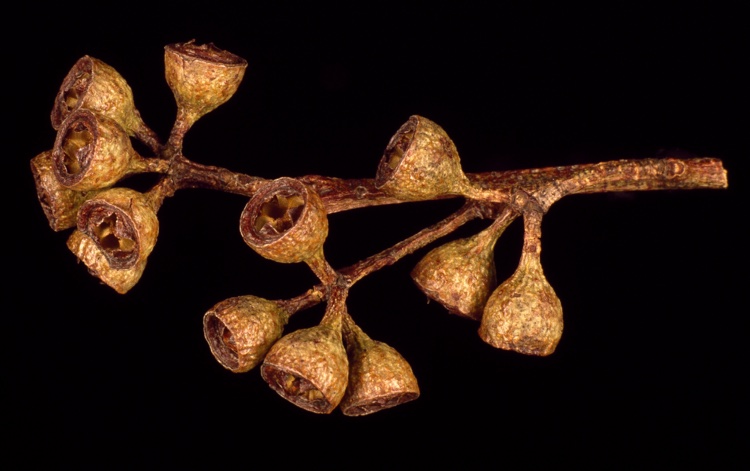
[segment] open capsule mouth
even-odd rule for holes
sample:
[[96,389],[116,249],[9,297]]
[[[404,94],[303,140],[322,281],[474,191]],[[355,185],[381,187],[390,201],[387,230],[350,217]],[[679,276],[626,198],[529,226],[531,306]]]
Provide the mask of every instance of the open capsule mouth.
[[238,370],[240,365],[239,359],[238,348],[235,338],[230,328],[215,315],[207,314],[204,320],[204,334],[206,339],[215,358],[226,368],[233,371]]
[[200,60],[205,62],[221,64],[227,66],[239,66],[243,67],[247,65],[247,61],[239,56],[217,47],[212,43],[200,45],[196,44],[194,40],[184,43],[169,44],[166,48],[167,50],[186,57]]
[[260,204],[252,228],[254,233],[259,239],[268,240],[275,240],[281,237],[295,226],[301,215],[304,209],[305,202],[303,197],[290,191],[283,191],[275,194],[269,199]]
[[419,397],[419,392],[410,391],[408,392],[398,392],[370,398],[352,403],[341,408],[343,414],[349,416],[360,416],[367,415],[403,404],[414,400]]
[[56,97],[51,116],[52,124],[54,129],[58,129],[69,114],[76,110],[83,99],[91,84],[93,76],[93,63],[90,57],[83,57],[77,61],[65,77]]
[[292,263],[310,259],[320,251],[327,235],[328,229],[327,217],[320,197],[300,181],[289,177],[282,177],[263,185],[247,203],[240,217],[240,232],[247,245],[264,257],[283,263]]
[[98,130],[96,120],[92,114],[87,112],[78,112],[70,115],[59,130],[53,150],[52,158],[53,162],[53,169],[58,180],[63,186],[72,186],[80,182],[85,176],[91,164],[98,135]]
[[78,228],[95,242],[107,259],[112,268],[123,269],[133,267],[138,260],[139,250],[138,235],[134,224],[130,216],[118,207],[103,201],[89,200],[80,207],[78,219]]
[[395,172],[400,165],[413,140],[418,124],[418,117],[411,116],[407,122],[403,124],[389,142],[382,157],[377,170],[375,184],[379,187],[385,184]]
[[300,373],[280,366],[265,364],[261,367],[262,376],[272,389],[285,399],[306,410],[317,413],[329,413],[335,406],[328,401],[322,391],[311,381],[307,379]]
[[272,243],[280,239],[296,227],[298,222],[303,216],[306,206],[306,189],[303,184],[293,179],[286,178],[275,181],[258,191],[248,203],[241,216],[240,227],[242,234],[247,240],[256,245],[264,245]]

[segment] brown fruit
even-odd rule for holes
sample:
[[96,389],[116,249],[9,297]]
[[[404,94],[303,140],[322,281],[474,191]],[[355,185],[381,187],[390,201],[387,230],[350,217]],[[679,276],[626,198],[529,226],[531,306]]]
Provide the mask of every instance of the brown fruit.
[[525,226],[524,247],[519,265],[512,276],[495,289],[487,301],[479,330],[480,337],[489,344],[495,347],[530,355],[546,356],[553,353],[562,335],[563,327],[563,314],[560,300],[544,275],[540,259],[541,245],[539,241],[541,216],[525,214],[524,219]]
[[352,416],[367,415],[418,399],[420,392],[416,377],[407,361],[393,348],[385,343],[373,340],[359,328],[346,314],[346,332],[345,336],[350,367],[348,387],[340,405],[343,415]]
[[159,230],[159,225],[156,210],[148,196],[128,188],[112,188],[99,193],[81,205],[78,215],[77,228],[68,239],[68,247],[88,268],[92,273],[119,293],[125,293],[135,285],[142,275],[147,259],[155,245]]
[[411,277],[420,289],[430,298],[439,302],[451,313],[479,321],[482,316],[484,306],[491,292],[497,285],[494,252],[495,243],[508,224],[504,222],[501,227],[494,225],[471,237],[451,241],[428,252],[412,270]]
[[414,115],[404,124],[391,139],[380,161],[375,180],[376,186],[387,194],[405,201],[427,200],[446,195],[464,195],[468,190],[470,183],[462,170],[458,152],[453,142],[442,128],[435,123],[423,117]]
[[240,217],[240,232],[245,242],[263,257],[282,263],[291,263],[305,261],[322,255],[322,247],[328,233],[328,220],[323,204],[317,193],[298,180],[286,176],[264,184],[247,203]]
[[230,298],[220,302],[205,313],[203,323],[204,336],[214,356],[221,365],[234,372],[245,372],[253,368],[262,361],[270,348],[281,336],[290,314],[282,308],[279,303],[250,295]]
[[165,47],[165,76],[168,84],[174,95],[178,108],[178,112],[188,128],[200,118],[227,101],[233,96],[242,80],[247,66],[247,61],[227,51],[218,48],[212,43],[198,45],[192,40],[187,42],[171,44]]

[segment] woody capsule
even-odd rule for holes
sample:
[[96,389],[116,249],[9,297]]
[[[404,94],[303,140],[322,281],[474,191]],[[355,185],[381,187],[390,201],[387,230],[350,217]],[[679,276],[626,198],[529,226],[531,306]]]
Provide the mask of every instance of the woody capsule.
[[[562,305],[541,267],[541,219],[550,206],[565,195],[610,192],[728,188],[727,175],[721,160],[714,157],[625,159],[586,164],[464,174],[455,144],[441,127],[420,115],[412,115],[393,136],[383,153],[374,179],[352,179],[314,175],[272,180],[194,162],[181,153],[184,136],[196,120],[228,100],[238,89],[248,62],[211,44],[201,45],[192,41],[165,46],[165,77],[177,103],[177,116],[165,145],[141,121],[128,85],[113,68],[87,55],[76,63],[60,88],[50,118],[58,134],[53,148],[30,159],[38,200],[53,231],[74,228],[66,243],[94,276],[119,293],[127,293],[140,279],[160,231],[157,212],[164,199],[191,187],[219,191],[250,198],[241,214],[239,228],[244,241],[262,257],[282,263],[306,262],[321,282],[292,299],[275,301],[249,295],[228,298],[203,313],[203,332],[211,352],[223,367],[238,374],[260,365],[261,376],[278,395],[304,409],[326,415],[338,407],[347,417],[371,414],[418,398],[419,388],[409,365],[395,349],[366,335],[349,316],[344,303],[352,286],[364,277],[393,264],[476,219],[494,219],[490,227],[468,238],[455,240],[430,251],[411,273],[421,290],[455,314],[480,321],[478,336],[492,347],[538,356],[550,355],[557,348],[563,331]],[[349,266],[334,271],[322,254],[328,232],[328,213],[389,204],[437,200],[460,197],[465,203],[450,216]],[[492,253],[496,240],[510,221],[523,216],[524,243],[517,270],[497,288]],[[318,324],[283,335],[289,316],[325,301],[327,310]],[[148,191],[113,186],[138,171],[159,179]],[[139,139],[154,155],[135,153],[129,139]],[[141,188],[150,178],[135,178],[129,181]]]
[[411,271],[411,276],[416,285],[430,298],[437,301],[453,314],[478,321],[482,318],[484,307],[490,294],[497,287],[496,269],[494,261],[494,246],[511,221],[507,218],[498,218],[493,224],[473,236],[448,242],[428,252]]
[[471,184],[461,168],[460,158],[455,145],[443,128],[423,116],[412,115],[391,138],[378,165],[375,181],[376,186],[385,193],[404,201],[415,201],[428,200],[438,197],[452,195],[462,195],[471,192]]
[[36,189],[38,201],[51,228],[56,232],[75,227],[78,210],[90,195],[89,192],[83,192],[70,189],[61,184],[55,175],[53,168],[52,151],[48,150],[39,154],[31,160],[30,165]]
[[335,275],[323,257],[323,246],[328,234],[328,220],[324,205],[319,195],[314,190],[298,180],[290,177],[282,177],[266,183],[261,186],[245,206],[240,218],[240,232],[246,244],[263,257],[281,263],[290,263],[305,262],[321,280],[328,280]]
[[308,411],[320,414],[329,414],[338,407],[345,394],[349,377],[349,365],[342,334],[342,324],[345,313],[344,302],[347,290],[333,289],[328,301],[325,314],[318,325],[297,330],[284,336],[272,346],[265,358],[261,367],[261,374],[264,380],[275,392],[288,401]]
[[69,114],[58,130],[51,157],[56,178],[62,185],[72,190],[81,191],[97,190],[109,187],[129,175],[149,171],[159,164],[156,160],[149,161],[143,158],[135,151],[127,134],[116,121],[106,116],[87,109],[81,108]]
[[235,94],[243,78],[248,64],[246,60],[225,50],[216,47],[213,43],[199,44],[193,40],[183,43],[174,43],[166,46],[164,58],[165,66],[165,77],[177,103],[177,116],[169,142],[170,146],[180,149],[185,134],[197,120],[227,101]]
[[145,194],[128,188],[111,188],[100,192],[83,203],[78,212],[76,230],[68,237],[67,246],[87,267],[92,274],[119,293],[123,294],[130,290],[139,280],[145,268],[147,259],[155,246],[159,230],[157,211],[162,200],[154,197],[156,190]]
[[493,291],[486,303],[478,332],[481,339],[494,347],[529,355],[546,356],[554,352],[561,338],[563,330],[563,315],[561,303],[554,290],[545,277],[540,260],[542,211],[533,209],[524,211],[524,241],[521,258],[518,266],[511,276]]
[[349,360],[349,379],[345,394],[340,405],[342,413],[347,416],[360,416],[367,415],[397,406],[417,399],[421,395],[417,380],[409,364],[398,351],[386,343],[371,339],[353,320],[347,311],[343,317],[345,342]]
[[244,295],[230,298],[219,302],[205,313],[203,321],[204,335],[213,355],[221,365],[233,372],[238,373],[249,371],[261,362],[270,348],[281,336],[290,314],[281,303],[250,295]]
[[84,56],[77,61],[65,77],[56,95],[50,118],[53,129],[58,130],[69,115],[80,109],[87,109],[105,116],[117,122],[129,136],[134,136],[147,145],[156,153],[160,147],[158,136],[145,123],[135,105],[132,90],[126,81],[114,68],[100,60],[90,56]]

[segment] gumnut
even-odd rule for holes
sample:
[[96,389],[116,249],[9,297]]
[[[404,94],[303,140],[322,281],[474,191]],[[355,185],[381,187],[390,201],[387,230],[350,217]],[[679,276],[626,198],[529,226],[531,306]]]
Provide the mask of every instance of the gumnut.
[[281,336],[290,316],[280,303],[250,295],[228,298],[216,304],[204,314],[203,323],[204,336],[213,355],[222,366],[236,373],[246,372],[262,362],[269,349]]
[[340,407],[345,416],[360,416],[370,414],[415,400],[419,397],[420,392],[417,380],[408,362],[392,347],[382,342],[373,340],[357,326],[347,313],[344,318],[344,327],[346,347],[349,357],[349,382]]
[[240,218],[240,232],[245,242],[259,254],[268,259],[283,263],[292,263],[311,260],[322,255],[322,248],[328,233],[328,221],[323,203],[316,192],[298,180],[287,177],[281,177],[262,185],[245,206]]
[[187,42],[170,44],[165,47],[165,74],[166,80],[175,97],[178,109],[178,119],[183,121],[188,128],[203,116],[227,101],[233,96],[242,80],[247,66],[247,61],[236,55],[218,48],[212,43],[199,45],[193,40]]
[[63,186],[75,190],[84,191],[108,188],[129,174],[147,171],[147,164],[133,148],[129,137],[116,121],[86,109],[80,109],[70,113],[58,130],[52,153],[53,169],[57,178]]
[[390,140],[379,163],[375,180],[376,186],[387,194],[405,201],[427,200],[450,195],[464,195],[469,191],[471,184],[461,168],[460,158],[456,146],[444,130],[435,123],[421,116],[413,115],[400,128]]
[[155,207],[149,196],[127,188],[112,188],[98,193],[81,205],[78,213],[77,228],[70,236],[67,243],[68,247],[88,268],[90,272],[116,291],[122,294],[130,290],[139,280],[145,267],[147,259],[155,245],[159,230],[159,225]]
[[473,236],[452,241],[433,249],[424,256],[411,272],[411,277],[416,284],[427,296],[443,305],[450,313],[479,321],[481,319],[486,301],[497,285],[496,270],[494,259],[494,248],[497,240],[507,226],[503,221],[499,221]]
[[32,159],[30,164],[38,199],[50,226],[55,232],[75,227],[78,210],[90,193],[72,190],[62,185],[57,178],[53,170],[52,151],[48,150],[39,154]]
[[158,147],[157,138],[154,132],[146,126],[135,106],[132,91],[126,81],[114,68],[95,58],[88,56],[84,56],[77,61],[67,74],[56,96],[51,115],[53,129],[58,130],[69,114],[79,109],[87,109],[106,116],[119,124],[129,136],[135,136],[154,149]]
[[478,332],[482,340],[494,347],[529,355],[546,356],[554,352],[562,335],[563,327],[563,314],[560,300],[544,275],[540,258],[541,246],[539,237],[540,231],[541,216],[534,214],[524,214],[524,245],[519,265],[511,276],[494,290],[487,302]]
[[261,367],[261,375],[273,390],[285,399],[303,409],[320,414],[329,414],[338,406],[344,395],[348,381],[349,369],[347,355],[342,336],[343,299],[337,300],[335,293],[328,302],[325,315],[318,325],[297,330],[284,336],[273,345],[267,354]]

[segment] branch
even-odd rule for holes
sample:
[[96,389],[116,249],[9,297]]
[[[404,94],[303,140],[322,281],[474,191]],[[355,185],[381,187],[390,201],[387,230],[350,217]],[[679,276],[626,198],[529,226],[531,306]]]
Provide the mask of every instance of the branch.
[[[494,347],[542,357],[553,353],[563,332],[562,304],[545,277],[541,264],[541,222],[551,205],[567,195],[619,191],[716,189],[727,188],[727,174],[720,160],[714,158],[617,160],[592,164],[464,174],[455,144],[439,125],[421,116],[411,116],[392,137],[375,169],[375,178],[347,179],[317,175],[266,179],[192,161],[181,153],[185,135],[197,120],[231,98],[242,80],[247,61],[212,45],[198,45],[191,41],[165,47],[166,78],[177,103],[177,117],[165,145],[141,119],[126,81],[109,65],[87,56],[77,62],[64,80],[53,106],[52,125],[58,131],[53,148],[30,160],[38,198],[53,231],[75,228],[66,244],[96,277],[121,294],[128,292],[140,279],[159,232],[158,212],[165,199],[184,189],[203,188],[242,196],[249,199],[240,216],[240,232],[246,244],[263,257],[281,263],[305,262],[321,282],[294,298],[271,301],[248,294],[221,301],[204,314],[204,335],[218,363],[237,374],[259,365],[263,379],[286,400],[314,413],[328,413],[340,406],[345,415],[365,415],[417,399],[420,390],[409,365],[393,348],[369,338],[355,323],[345,307],[350,288],[361,279],[450,234],[474,218],[492,219],[487,228],[472,236],[451,241],[429,251],[411,273],[417,287],[452,313],[478,321],[480,339]],[[322,249],[328,233],[328,215],[373,206],[448,199],[464,198],[464,205],[449,216],[382,251],[338,271],[327,262]],[[522,217],[524,224],[524,242],[518,267],[512,276],[498,284],[494,263],[494,244],[513,220]],[[319,325],[282,335],[290,316],[326,301],[326,313]],[[118,185],[127,177],[145,172],[160,175],[156,184],[144,193]],[[140,140],[155,156],[140,156],[134,149],[130,139]]]

